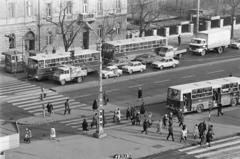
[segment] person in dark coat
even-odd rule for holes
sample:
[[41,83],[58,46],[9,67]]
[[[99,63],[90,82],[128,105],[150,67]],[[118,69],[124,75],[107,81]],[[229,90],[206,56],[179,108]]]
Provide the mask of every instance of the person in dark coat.
[[173,125],[171,124],[170,123],[168,128],[168,132],[167,141],[171,135],[172,138],[172,141],[174,141],[173,130]]
[[141,133],[145,132],[146,135],[148,133],[147,128],[148,130],[148,121],[145,119],[143,123],[143,131],[142,129]]
[[165,129],[167,127],[168,115],[166,113],[163,118],[163,125]]
[[214,132],[213,131],[213,125],[210,125],[207,132],[206,137],[206,143],[207,141],[209,148],[211,146],[211,142],[213,139]]
[[181,35],[179,33],[178,38],[178,44],[180,47],[181,43]]
[[47,110],[50,115],[53,113],[53,106],[49,101],[47,105]]
[[222,108],[222,104],[220,102],[218,105],[218,116],[221,114],[223,116]]
[[65,106],[64,115],[65,115],[67,111],[69,115],[71,111],[69,104],[69,99],[66,99]]
[[143,99],[143,94],[142,89],[143,88],[139,87],[138,92],[138,100],[142,99],[141,100]]
[[84,119],[82,125],[83,131],[88,131],[88,124],[86,120],[87,119]]
[[126,117],[127,121],[129,119],[131,119],[131,114],[129,106],[126,111]]
[[97,100],[95,99],[93,102],[92,108],[93,110],[97,110],[98,108]]
[[91,129],[93,126],[96,126],[97,129],[97,115],[99,114],[95,113],[92,119],[91,125]]
[[201,138],[200,145],[202,145],[203,144],[205,140],[205,136],[206,126],[205,120],[198,125],[199,134],[200,140]]

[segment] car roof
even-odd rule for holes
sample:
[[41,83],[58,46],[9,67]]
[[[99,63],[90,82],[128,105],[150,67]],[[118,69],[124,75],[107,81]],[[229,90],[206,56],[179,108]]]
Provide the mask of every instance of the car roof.
[[135,64],[140,63],[142,62],[136,61],[131,61],[131,63]]
[[113,69],[118,68],[118,67],[114,65],[109,65],[111,66],[107,66],[107,68]]

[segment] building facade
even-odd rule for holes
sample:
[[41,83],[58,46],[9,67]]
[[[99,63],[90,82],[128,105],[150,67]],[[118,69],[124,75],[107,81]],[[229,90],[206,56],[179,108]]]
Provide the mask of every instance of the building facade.
[[[37,51],[47,51],[54,48],[58,50],[64,48],[60,27],[54,24],[59,24],[59,14],[64,11],[65,15],[63,23],[70,23],[76,20],[87,20],[87,26],[91,25],[90,29],[84,25],[81,28],[73,42],[71,47],[92,48],[96,48],[96,44],[102,37],[105,40],[122,39],[126,37],[127,11],[127,0],[0,0],[0,52],[5,52],[12,49],[18,50],[22,52]],[[114,31],[105,32],[110,28]]]

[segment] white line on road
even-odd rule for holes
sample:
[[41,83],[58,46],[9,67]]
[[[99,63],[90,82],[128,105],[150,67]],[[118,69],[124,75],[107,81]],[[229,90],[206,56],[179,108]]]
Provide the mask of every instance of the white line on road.
[[156,84],[167,82],[171,80],[163,80],[162,81],[158,81],[152,82]]
[[120,89],[112,89],[110,90],[106,90],[106,93],[109,93],[114,91],[118,91]]
[[77,98],[81,98],[91,96],[93,94],[86,94],[84,95],[72,97],[76,99]]
[[195,75],[189,75],[181,77],[181,78],[185,79],[186,78],[190,78],[194,76]]
[[140,87],[144,84],[138,84],[140,85],[135,85],[127,87],[130,88]]
[[212,74],[222,72],[225,70],[218,70],[216,71],[206,73],[208,74]]

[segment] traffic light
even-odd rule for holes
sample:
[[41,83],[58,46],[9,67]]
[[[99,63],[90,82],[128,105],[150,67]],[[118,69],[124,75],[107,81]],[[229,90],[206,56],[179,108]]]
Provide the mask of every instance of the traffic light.
[[41,93],[40,95],[40,99],[42,102],[45,97],[46,99],[46,93]]
[[75,55],[75,51],[73,49],[72,51],[71,49],[70,54],[71,59],[74,59]]

